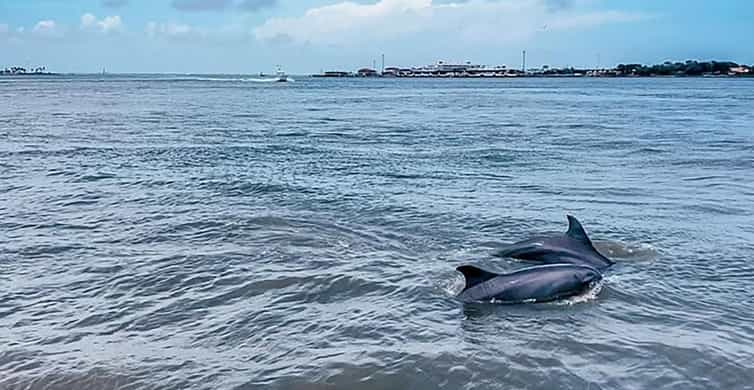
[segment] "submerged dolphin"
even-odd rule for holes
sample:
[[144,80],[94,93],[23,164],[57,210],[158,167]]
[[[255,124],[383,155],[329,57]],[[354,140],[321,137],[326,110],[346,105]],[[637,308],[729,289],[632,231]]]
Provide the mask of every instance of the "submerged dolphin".
[[464,275],[466,283],[464,288],[458,297],[465,302],[485,301],[493,299],[498,302],[509,304],[533,302],[546,302],[577,295],[587,290],[592,284],[601,280],[602,276],[599,271],[589,266],[570,264],[554,264],[533,267],[506,274],[498,274],[486,271],[470,265],[461,266],[456,269]]
[[596,250],[579,221],[574,216],[568,215],[569,226],[567,233],[548,236],[540,236],[505,246],[493,255],[499,257],[510,257],[518,259],[549,264],[566,263],[587,265],[603,271],[615,263],[601,254]]

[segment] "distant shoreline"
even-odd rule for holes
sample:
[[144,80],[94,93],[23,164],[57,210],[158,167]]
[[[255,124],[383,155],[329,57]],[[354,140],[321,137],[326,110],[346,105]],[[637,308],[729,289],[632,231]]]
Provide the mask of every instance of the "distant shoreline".
[[[747,74],[677,75],[634,75],[630,74],[616,75],[555,74],[526,74],[499,76],[440,75],[405,76],[383,75],[368,76],[350,75],[340,75],[336,76],[319,74],[301,75],[293,75],[298,79],[314,78],[319,79],[426,79],[434,80],[443,79],[471,79],[490,80],[513,79],[581,79],[585,78],[604,79],[682,79],[706,79],[710,78],[719,79],[754,79],[754,73]],[[50,77],[82,76],[101,77],[156,76],[183,78],[200,77],[254,77],[259,74],[193,73],[189,74],[181,73],[111,73],[104,75],[97,73],[40,73],[8,74],[0,73],[0,78],[6,78],[11,79],[15,78]]]
[[533,74],[508,76],[466,76],[462,75],[444,76],[437,75],[429,76],[360,76],[356,75],[340,76],[335,76],[314,74],[307,77],[316,78],[338,78],[361,79],[375,78],[396,79],[505,79],[528,78],[572,79],[573,78],[610,78],[633,79],[659,78],[663,79],[672,78],[723,78],[727,79],[746,78],[754,78],[754,74],[738,75],[554,75]]
[[39,76],[61,76],[64,74],[47,72],[45,73],[0,73],[0,77],[20,77]]
[[428,65],[416,67],[384,67],[380,70],[369,68],[362,68],[355,72],[339,70],[324,71],[311,76],[331,78],[366,77],[416,78],[505,78],[528,77],[666,77],[670,76],[683,77],[746,77],[754,75],[753,67],[728,61],[717,61],[701,62],[693,60],[682,62],[673,62],[667,61],[663,63],[649,66],[640,64],[620,64],[611,68],[578,68],[572,67],[556,68],[544,65],[539,68],[526,68],[524,55],[524,61],[521,68],[511,68],[504,65],[490,66],[468,62],[462,63],[448,63],[441,61]]
[[[533,74],[510,76],[464,76],[460,75],[448,76],[371,76],[367,77],[354,75],[342,76],[328,76],[317,74],[304,75],[293,75],[299,79],[304,78],[331,79],[335,78],[358,79],[430,79],[434,80],[441,79],[480,79],[484,80],[501,79],[529,79],[536,78],[559,79],[594,78],[605,79],[646,79],[650,78],[665,79],[675,78],[680,79],[686,78],[701,79],[713,78],[722,79],[754,79],[754,74],[732,75],[553,75]],[[109,73],[103,77],[124,76],[172,76],[179,77],[204,76],[215,77],[222,76],[253,77],[258,75],[256,74],[194,73],[189,74],[179,73]],[[104,76],[98,73],[68,73],[0,74],[0,78],[58,77],[73,76]]]
[[[666,61],[662,64],[648,65],[636,64],[620,64],[611,68],[581,68],[569,67],[559,68],[543,65],[538,68],[526,68],[524,63],[521,68],[510,68],[504,65],[489,66],[467,62],[460,64],[441,61],[428,65],[416,67],[385,67],[383,58],[383,67],[379,70],[368,68],[362,68],[355,72],[339,70],[322,71],[318,74],[298,75],[303,77],[326,78],[470,78],[488,79],[511,78],[663,78],[747,78],[754,77],[754,65],[747,65],[729,61],[704,61],[688,60],[684,62],[676,62]],[[197,76],[235,76],[244,77],[262,75],[262,73],[238,74],[164,73],[123,73],[119,74],[101,73],[61,73],[49,72],[45,66],[32,68],[14,66],[9,68],[0,69],[0,76],[12,77],[82,75],[96,76],[132,75]]]

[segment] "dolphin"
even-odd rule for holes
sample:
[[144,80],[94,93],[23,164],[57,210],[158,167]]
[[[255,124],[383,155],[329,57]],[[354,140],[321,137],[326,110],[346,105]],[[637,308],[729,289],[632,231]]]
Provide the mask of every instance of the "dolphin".
[[509,304],[537,302],[547,302],[580,294],[585,291],[593,284],[601,280],[602,276],[599,271],[586,265],[566,264],[552,264],[532,267],[505,274],[497,274],[469,265],[461,266],[455,269],[465,276],[465,287],[458,296],[463,301],[468,303],[472,302],[493,300],[500,303]]
[[567,215],[569,226],[566,233],[547,236],[539,236],[505,246],[493,255],[499,257],[508,257],[547,264],[568,263],[592,266],[601,272],[613,265],[612,261],[598,252],[594,247],[582,225],[575,217]]

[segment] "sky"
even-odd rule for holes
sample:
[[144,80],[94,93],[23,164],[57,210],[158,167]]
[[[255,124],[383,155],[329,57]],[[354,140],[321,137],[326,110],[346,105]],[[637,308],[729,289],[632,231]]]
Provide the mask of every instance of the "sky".
[[521,67],[521,51],[527,50],[527,68],[544,65],[586,67],[613,66],[619,63],[655,63],[671,60],[726,60],[754,64],[754,1],[742,0],[349,0],[0,0],[0,66],[47,66],[48,70],[59,72],[99,72],[104,68],[113,73],[245,73],[272,72],[278,64],[289,73],[302,74],[331,70],[355,70],[362,67],[381,66],[380,56],[384,53],[386,66],[419,66],[440,60]]

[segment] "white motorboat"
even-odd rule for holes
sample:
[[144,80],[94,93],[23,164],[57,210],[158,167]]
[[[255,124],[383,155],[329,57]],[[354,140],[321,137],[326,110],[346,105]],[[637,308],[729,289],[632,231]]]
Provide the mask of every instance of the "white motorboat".
[[276,73],[276,77],[275,81],[280,82],[286,82],[288,81],[288,77],[284,71],[283,72],[280,66],[278,66],[277,69]]

